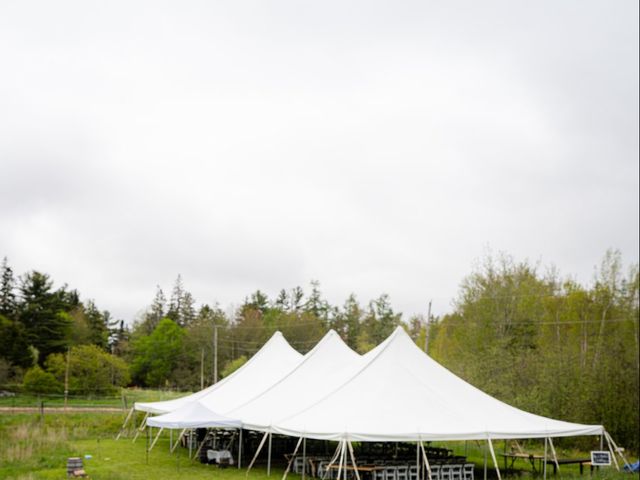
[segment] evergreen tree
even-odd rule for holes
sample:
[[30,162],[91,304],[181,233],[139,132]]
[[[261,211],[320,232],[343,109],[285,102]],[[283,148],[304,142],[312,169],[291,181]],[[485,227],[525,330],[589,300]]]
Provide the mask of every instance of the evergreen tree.
[[7,257],[4,257],[0,273],[0,314],[6,317],[14,319],[16,312],[17,305],[15,291],[15,280],[12,269],[8,264]]
[[39,351],[39,362],[42,363],[49,354],[64,351],[69,343],[72,320],[66,309],[77,303],[77,292],[67,292],[64,287],[56,291],[52,291],[52,282],[48,275],[36,271],[32,271],[21,278],[20,292],[21,296],[19,319],[25,327],[30,343]]
[[89,342],[105,350],[107,349],[109,336],[109,325],[110,315],[108,311],[101,312],[97,307],[93,300],[88,300],[84,305],[83,309],[90,333]]
[[168,311],[166,316],[175,322],[179,325],[183,324],[182,323],[180,318],[180,314],[182,309],[182,303],[184,296],[184,289],[181,275],[178,273],[172,292],[169,303]]

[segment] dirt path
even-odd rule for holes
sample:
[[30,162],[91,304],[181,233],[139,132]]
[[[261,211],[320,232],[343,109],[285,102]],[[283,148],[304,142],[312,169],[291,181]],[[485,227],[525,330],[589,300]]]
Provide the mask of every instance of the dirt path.
[[[78,407],[70,406],[66,408],[62,406],[60,407],[44,407],[44,414],[57,413],[78,413],[85,412],[108,413],[127,413],[122,408],[112,407]],[[38,407],[0,407],[0,413],[40,413],[41,409]]]

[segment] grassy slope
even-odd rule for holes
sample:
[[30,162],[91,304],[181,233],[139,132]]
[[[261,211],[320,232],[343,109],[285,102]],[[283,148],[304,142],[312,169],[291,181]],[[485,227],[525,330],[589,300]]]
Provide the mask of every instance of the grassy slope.
[[[125,414],[93,413],[70,413],[63,415],[46,415],[44,424],[40,424],[40,416],[32,414],[0,414],[0,479],[55,479],[66,478],[66,461],[69,456],[92,455],[91,459],[85,460],[85,469],[93,479],[151,479],[159,480],[167,478],[184,479],[209,479],[213,476],[221,480],[245,480],[245,471],[233,468],[221,469],[189,461],[184,450],[177,456],[168,454],[168,435],[163,436],[149,456],[148,463],[145,450],[146,440],[142,435],[135,444],[129,439],[113,440]],[[483,452],[474,442],[468,442],[467,453],[470,460],[482,466]],[[629,475],[618,474],[611,468],[597,473],[597,478],[635,478]],[[250,475],[250,480],[266,480],[265,469],[255,469]],[[465,454],[464,442],[446,444],[448,448],[454,448],[458,454]],[[578,466],[562,469],[562,478],[577,474]],[[281,472],[276,472],[271,480],[281,478]],[[573,452],[575,458],[586,455]],[[523,462],[518,468],[529,468]],[[528,472],[524,470],[519,474],[529,476]],[[587,467],[584,479],[589,479]],[[292,480],[300,479],[295,475],[291,475]],[[488,472],[493,476],[493,469]]]

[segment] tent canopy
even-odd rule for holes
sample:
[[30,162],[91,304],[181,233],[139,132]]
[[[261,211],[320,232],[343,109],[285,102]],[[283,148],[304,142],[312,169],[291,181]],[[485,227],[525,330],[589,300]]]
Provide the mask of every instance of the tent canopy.
[[264,390],[285,375],[301,361],[303,356],[291,347],[279,330],[241,367],[232,374],[213,385],[198,392],[173,400],[154,402],[136,402],[133,407],[137,410],[157,414],[167,413],[188,405],[193,402],[207,396],[215,397],[217,408],[213,411],[223,411],[228,410],[237,405],[240,399],[252,398],[255,394]]
[[[402,328],[398,327],[386,340],[371,351],[361,356],[351,350],[334,331],[330,331],[306,356],[284,371],[265,379],[253,374],[242,380],[238,375],[237,388],[229,381],[229,387],[211,391],[197,400],[197,406],[186,404],[171,414],[149,420],[150,425],[176,428],[212,426],[207,415],[223,416],[242,421],[244,428],[316,439],[370,441],[404,441],[536,438],[604,434],[603,426],[569,423],[535,415],[518,409],[496,399],[469,384],[436,362],[419,349]],[[255,372],[267,372],[271,370],[255,366]],[[256,364],[262,360],[254,357]]]
[[200,401],[196,400],[181,408],[178,415],[175,411],[155,417],[151,417],[147,420],[147,424],[152,427],[175,428],[203,428],[207,427],[230,428],[242,428],[242,421],[220,415],[203,405]]
[[319,439],[370,441],[467,440],[478,439],[536,438],[603,434],[603,427],[598,425],[582,425],[555,420],[525,412],[500,401],[467,383],[436,362],[419,349],[402,328],[398,327],[389,338],[367,355],[359,370],[337,387],[326,391],[310,406],[300,409],[292,409],[290,415],[271,424],[272,431],[284,434]]

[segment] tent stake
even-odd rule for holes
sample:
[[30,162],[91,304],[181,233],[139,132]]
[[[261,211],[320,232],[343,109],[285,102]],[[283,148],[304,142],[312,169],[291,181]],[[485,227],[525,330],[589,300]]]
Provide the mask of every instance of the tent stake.
[[286,478],[289,472],[294,461],[303,437],[300,437],[297,443],[293,453],[290,460],[289,461],[286,469],[283,475],[282,480],[286,480]]
[[269,435],[269,432],[265,432],[265,433],[252,460],[249,465],[246,473],[246,477],[248,477],[248,475],[256,460],[260,452],[263,447],[268,435]]

